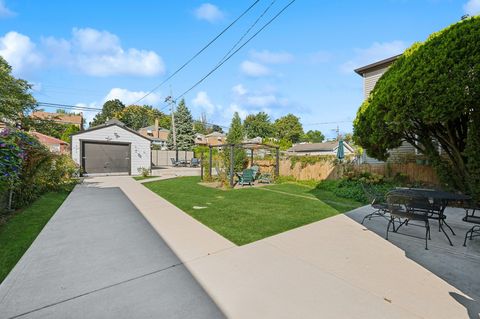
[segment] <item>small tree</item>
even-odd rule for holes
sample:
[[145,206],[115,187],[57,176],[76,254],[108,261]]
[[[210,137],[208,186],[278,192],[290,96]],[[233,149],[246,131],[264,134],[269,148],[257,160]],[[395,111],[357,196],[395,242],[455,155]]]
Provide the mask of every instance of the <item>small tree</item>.
[[[185,103],[184,98],[180,102],[174,115],[175,123],[176,137],[176,141],[177,149],[183,151],[188,150],[192,150],[195,140],[195,133],[193,127],[193,119],[191,114]],[[174,149],[173,136],[172,132],[174,128],[172,128],[169,135],[167,143],[169,149]]]
[[245,132],[248,138],[262,137],[263,138],[269,137],[272,135],[273,131],[272,123],[270,122],[270,118],[268,114],[264,112],[260,112],[256,114],[251,114],[247,116],[244,122],[244,126]]
[[6,120],[15,122],[24,116],[28,112],[34,109],[36,101],[28,91],[31,89],[31,85],[24,80],[15,78],[11,74],[12,69],[8,64],[4,58],[0,56],[0,120]]
[[95,115],[94,119],[89,124],[89,126],[97,126],[105,123],[109,120],[116,117],[118,113],[120,113],[125,107],[125,106],[120,100],[116,99],[107,101],[103,104],[102,111]]
[[303,142],[316,143],[320,143],[324,141],[325,137],[321,131],[315,130],[309,130],[308,132],[303,135],[301,141]]
[[281,140],[287,140],[293,143],[298,143],[303,135],[304,134],[302,125],[300,122],[299,118],[292,114],[288,114],[278,119],[274,123],[275,137]]
[[[226,140],[228,144],[237,144],[242,143],[245,135],[243,126],[238,112],[235,112],[228,132]],[[234,170],[239,171],[243,170],[246,159],[246,155],[245,150],[241,147],[234,147]],[[225,155],[226,168],[229,169],[230,165],[230,147],[227,147],[224,153]]]

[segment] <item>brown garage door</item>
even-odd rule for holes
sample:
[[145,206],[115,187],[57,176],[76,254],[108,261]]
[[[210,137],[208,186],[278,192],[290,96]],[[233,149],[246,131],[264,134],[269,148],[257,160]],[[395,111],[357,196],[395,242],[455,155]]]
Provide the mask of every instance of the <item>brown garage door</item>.
[[86,174],[99,173],[130,173],[130,145],[128,144],[83,142],[82,146],[83,166],[84,171]]

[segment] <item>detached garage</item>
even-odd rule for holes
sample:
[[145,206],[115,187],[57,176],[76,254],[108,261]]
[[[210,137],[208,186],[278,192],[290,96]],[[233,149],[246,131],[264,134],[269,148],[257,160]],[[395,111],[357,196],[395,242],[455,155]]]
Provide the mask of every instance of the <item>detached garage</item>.
[[139,169],[144,168],[151,169],[151,140],[145,137],[125,126],[125,124],[117,120],[110,120],[105,124],[91,128],[73,135],[71,144],[72,150],[71,154],[74,161],[81,166],[84,175],[107,174],[117,174],[140,175]]

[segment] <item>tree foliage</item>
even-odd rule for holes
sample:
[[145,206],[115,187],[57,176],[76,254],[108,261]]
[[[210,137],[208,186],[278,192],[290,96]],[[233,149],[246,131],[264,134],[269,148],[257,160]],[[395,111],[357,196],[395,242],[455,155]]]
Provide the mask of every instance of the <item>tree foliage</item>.
[[[242,143],[245,136],[244,129],[241,119],[237,111],[233,116],[231,124],[229,130],[227,134],[226,141],[229,144],[237,144]],[[244,167],[244,163],[246,162],[246,155],[245,150],[241,147],[234,147],[234,171],[242,171]],[[227,148],[224,153],[225,154],[226,166],[228,169],[230,166],[230,148]]]
[[11,75],[12,68],[8,64],[3,57],[0,56],[0,120],[15,122],[25,115],[25,114],[34,109],[36,102],[32,95],[29,92],[32,86],[24,80],[18,79]]
[[445,183],[460,190],[473,192],[478,194],[479,190],[471,189],[478,186],[478,169],[480,158],[480,150],[478,146],[479,126],[475,124],[480,108],[480,17],[473,17],[457,23],[441,31],[431,35],[424,43],[416,43],[401,56],[380,79],[369,97],[361,106],[354,122],[354,138],[357,143],[364,147],[369,155],[385,161],[389,155],[388,150],[399,147],[404,140],[413,145],[433,163],[439,175]]
[[275,120],[274,125],[275,137],[281,140],[285,140],[289,141],[293,143],[298,143],[301,139],[304,133],[302,125],[298,117],[292,114],[286,114],[288,115],[278,118],[280,119]]
[[102,111],[95,115],[94,119],[89,124],[90,127],[97,126],[105,123],[109,120],[116,117],[117,113],[121,112],[125,107],[125,106],[120,100],[116,99],[107,101],[103,104]]
[[268,114],[264,112],[260,112],[256,114],[251,114],[246,117],[244,123],[244,127],[247,138],[252,138],[259,137],[266,138],[271,136],[273,132],[273,128]]
[[321,131],[317,130],[309,130],[303,135],[301,141],[303,142],[316,143],[320,143],[324,141],[325,137]]
[[[174,114],[175,123],[176,139],[177,150],[192,150],[194,145],[195,137],[195,132],[193,126],[193,119],[189,109],[187,107],[184,98],[179,103],[178,107]],[[174,149],[173,136],[173,128],[171,128],[167,143],[169,149]]]
[[156,118],[159,120],[159,126],[166,128],[170,127],[170,118],[160,111],[155,109],[151,106],[146,105],[142,106],[138,105],[130,105],[125,107],[120,111],[114,114],[114,118],[115,117],[124,123],[128,127],[135,130],[154,124]]

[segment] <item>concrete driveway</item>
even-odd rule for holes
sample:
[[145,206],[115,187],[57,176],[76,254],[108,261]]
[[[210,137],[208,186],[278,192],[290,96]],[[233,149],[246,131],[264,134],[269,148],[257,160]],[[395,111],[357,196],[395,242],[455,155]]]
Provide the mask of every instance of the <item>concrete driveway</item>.
[[0,318],[224,318],[223,314],[177,257],[119,188],[101,188],[90,184],[77,186],[0,287]]

